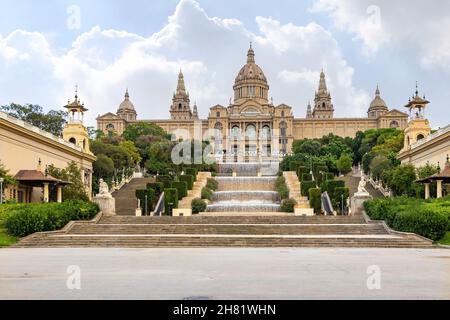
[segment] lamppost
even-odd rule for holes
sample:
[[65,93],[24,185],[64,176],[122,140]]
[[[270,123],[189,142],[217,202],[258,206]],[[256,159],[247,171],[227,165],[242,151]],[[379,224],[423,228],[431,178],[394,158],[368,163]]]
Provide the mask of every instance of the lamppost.
[[169,207],[169,215],[172,216],[172,211],[174,203],[170,202],[168,203]]
[[3,186],[4,178],[0,178],[0,204],[3,204]]

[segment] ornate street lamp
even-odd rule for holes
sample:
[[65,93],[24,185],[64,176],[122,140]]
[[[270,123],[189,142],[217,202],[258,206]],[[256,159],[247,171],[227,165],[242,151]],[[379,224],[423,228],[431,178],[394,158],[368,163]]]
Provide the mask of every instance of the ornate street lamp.
[[0,178],[0,204],[3,204],[3,186],[4,178]]

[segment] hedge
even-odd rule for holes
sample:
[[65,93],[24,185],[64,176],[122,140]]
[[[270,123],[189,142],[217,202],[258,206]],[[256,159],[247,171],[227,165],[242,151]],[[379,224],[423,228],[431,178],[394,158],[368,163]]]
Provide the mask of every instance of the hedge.
[[207,179],[207,183],[206,187],[214,191],[217,191],[219,188],[219,182],[218,184],[217,180],[210,178]]
[[[178,195],[178,190],[174,188],[166,188],[164,191],[165,211],[165,215],[170,216],[172,212],[171,211],[170,209],[174,209],[178,208],[178,202],[179,204]],[[172,205],[171,206],[168,204],[172,203]]]
[[173,180],[171,176],[167,175],[158,175],[160,176],[156,176],[156,182],[163,183],[164,187],[165,188],[169,188],[171,187],[171,183]]
[[279,195],[282,200],[290,198],[289,197],[290,191],[286,184],[286,181],[284,177],[278,177],[277,181],[276,182],[276,189],[279,194]]
[[328,172],[327,174],[326,172],[326,178],[325,180],[327,181],[336,179],[335,178],[335,174],[333,173]]
[[307,197],[309,196],[309,190],[313,188],[316,188],[316,182],[312,181],[303,181],[301,184],[301,192],[302,196]]
[[[326,179],[327,181],[326,176],[328,172],[328,167],[326,166],[317,166],[316,170],[318,171],[315,173],[315,177],[319,186],[323,186],[322,185]],[[322,175],[321,173],[322,171]]]
[[298,168],[303,165],[303,163],[299,161],[291,161],[289,164],[289,171],[296,172],[297,172]]
[[191,203],[192,208],[192,212],[193,214],[197,214],[201,212],[205,212],[207,207],[207,205],[205,201],[201,199],[197,198],[195,199],[193,199]]
[[295,206],[297,205],[297,201],[294,199],[285,199],[284,201],[283,199],[281,206],[281,210],[282,212],[293,213],[295,212]]
[[[157,198],[156,193],[154,189],[148,188],[150,189],[142,190],[136,190],[135,194],[136,198],[140,200],[140,207],[142,210],[143,214],[148,214],[153,211],[154,207],[156,206]],[[146,196],[147,198],[147,211],[145,210],[146,208]]]
[[343,198],[344,209],[346,208],[347,204],[347,200],[349,197],[350,193],[349,188],[343,187],[339,187],[334,190],[334,193],[332,197],[331,196],[331,201],[334,209],[339,212],[342,213],[342,200]]
[[399,197],[400,198],[388,199],[385,198],[368,201],[364,203],[365,210],[371,219],[376,220],[383,220],[393,229],[404,232],[413,232],[436,241],[441,239],[449,228],[450,202],[450,198],[439,200],[422,200],[413,198]]
[[171,187],[177,189],[178,191],[178,199],[181,200],[185,197],[187,197],[188,193],[187,186],[187,182],[183,181],[179,181],[181,182],[172,182]]
[[321,209],[321,189],[317,188],[313,188],[309,190],[309,196],[310,204],[311,208],[313,208],[315,213],[317,214],[321,214],[322,210]]
[[201,192],[201,195],[202,199],[208,200],[211,201],[213,200],[213,191],[209,189],[206,187],[204,187]]
[[331,199],[332,198],[334,197],[335,190],[338,188],[344,188],[345,186],[345,181],[341,180],[326,180],[322,186],[322,192],[328,192],[328,193]]
[[162,193],[164,189],[164,184],[161,182],[158,182],[154,183],[150,183],[146,185],[147,189],[152,189],[154,190],[157,197],[159,197]]
[[98,214],[99,210],[98,206],[92,202],[74,201],[59,203],[45,203],[11,206],[9,211],[4,216],[4,225],[10,235],[19,237],[23,237],[38,232],[42,232],[53,231],[61,229],[71,221],[82,220],[91,220]]
[[300,181],[304,181],[302,180],[303,178],[303,174],[305,173],[309,173],[309,172],[308,168],[303,166],[299,166],[297,170],[297,175]]
[[194,182],[197,181],[198,170],[194,168],[189,168],[185,170],[185,174],[188,175],[190,175],[194,177]]
[[194,185],[194,177],[191,175],[182,175],[180,176],[179,177],[179,181],[183,181],[187,183],[188,189],[188,190],[192,190]]
[[309,173],[304,173],[302,176],[302,180],[301,180],[302,182],[307,181],[312,181],[313,179],[312,175]]

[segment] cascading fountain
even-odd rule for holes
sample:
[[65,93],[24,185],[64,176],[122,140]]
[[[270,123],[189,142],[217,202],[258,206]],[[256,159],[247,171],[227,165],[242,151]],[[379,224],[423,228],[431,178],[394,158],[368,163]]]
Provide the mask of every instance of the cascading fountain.
[[[270,163],[266,164],[256,163],[231,163],[229,164],[220,164],[219,169],[219,174],[226,176],[215,177],[219,184],[219,189],[214,195],[212,203],[208,205],[207,212],[213,213],[228,212],[239,212],[243,213],[248,212],[259,212],[263,213],[280,211],[280,198],[278,194],[275,190],[275,185],[277,178],[276,173],[278,169],[278,164]],[[274,172],[271,176],[263,174],[264,168],[266,173]]]

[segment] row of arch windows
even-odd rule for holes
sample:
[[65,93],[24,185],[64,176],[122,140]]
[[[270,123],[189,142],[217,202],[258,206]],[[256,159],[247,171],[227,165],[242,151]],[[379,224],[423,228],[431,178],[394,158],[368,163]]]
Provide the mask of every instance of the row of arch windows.
[[258,97],[264,98],[266,95],[266,89],[262,87],[252,86],[248,86],[246,87],[241,87],[236,91],[237,97],[237,98],[241,98],[249,96]]

